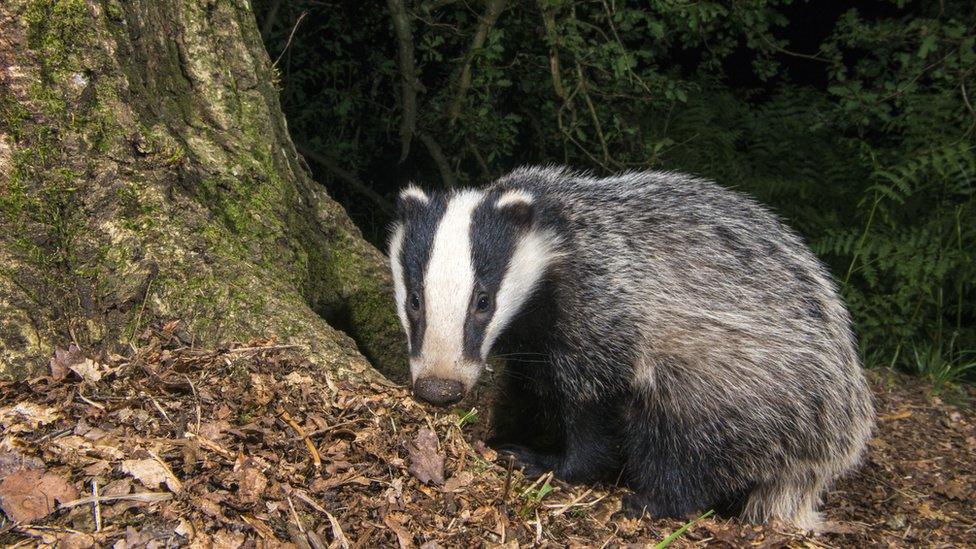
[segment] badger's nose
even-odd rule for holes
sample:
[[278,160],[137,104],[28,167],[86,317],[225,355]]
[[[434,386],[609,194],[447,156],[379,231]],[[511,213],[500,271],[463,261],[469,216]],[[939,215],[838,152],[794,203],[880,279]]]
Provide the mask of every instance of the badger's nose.
[[414,383],[413,390],[414,395],[432,404],[444,406],[452,404],[461,400],[464,395],[464,388],[460,381],[436,378],[420,378]]

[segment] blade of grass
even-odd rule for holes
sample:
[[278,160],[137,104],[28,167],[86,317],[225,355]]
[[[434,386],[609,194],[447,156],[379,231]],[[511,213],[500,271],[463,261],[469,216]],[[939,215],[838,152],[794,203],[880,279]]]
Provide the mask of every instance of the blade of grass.
[[688,530],[692,526],[701,520],[710,516],[715,512],[711,509],[697,518],[688,522],[672,533],[663,540],[654,546],[654,549],[663,549],[669,546],[674,541]]

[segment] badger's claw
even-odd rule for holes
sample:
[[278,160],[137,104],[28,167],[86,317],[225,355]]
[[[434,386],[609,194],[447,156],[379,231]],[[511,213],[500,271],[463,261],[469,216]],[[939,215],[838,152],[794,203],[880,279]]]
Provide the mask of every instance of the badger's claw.
[[559,459],[556,455],[539,453],[527,447],[513,444],[506,444],[496,448],[500,455],[505,455],[512,456],[523,469],[523,474],[528,477],[538,477],[550,471],[558,469]]

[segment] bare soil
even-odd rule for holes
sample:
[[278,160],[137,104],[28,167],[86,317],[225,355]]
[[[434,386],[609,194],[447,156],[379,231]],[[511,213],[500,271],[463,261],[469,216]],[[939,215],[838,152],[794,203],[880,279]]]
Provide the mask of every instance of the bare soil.
[[[225,349],[195,350],[180,338],[176,322],[146,331],[132,356],[91,360],[78,350],[57,353],[48,376],[0,385],[0,546],[229,547],[422,547],[541,546],[613,547],[655,545],[680,528],[685,521],[627,519],[618,513],[622,488],[567,485],[554,480],[525,478],[480,441],[487,422],[482,408],[445,412],[417,404],[402,387],[354,384],[332,378],[303,359],[300,350],[260,340]],[[879,416],[877,433],[863,466],[829,493],[824,504],[825,531],[814,536],[778,525],[748,526],[730,518],[710,517],[696,521],[671,545],[726,547],[970,546],[976,544],[976,416],[967,401],[975,395],[971,387],[956,394],[957,406],[936,398],[917,380],[888,373],[871,373]]]

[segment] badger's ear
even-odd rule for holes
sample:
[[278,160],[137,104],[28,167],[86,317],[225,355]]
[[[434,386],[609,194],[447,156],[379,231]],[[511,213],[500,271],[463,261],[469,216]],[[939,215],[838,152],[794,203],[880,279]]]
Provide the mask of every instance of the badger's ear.
[[417,208],[425,206],[429,201],[429,196],[421,189],[412,183],[399,193],[396,205],[397,212],[397,216],[402,219]]
[[495,208],[507,219],[511,222],[521,227],[530,227],[534,221],[535,213],[534,197],[526,191],[519,189],[506,190],[501,194],[495,204]]

